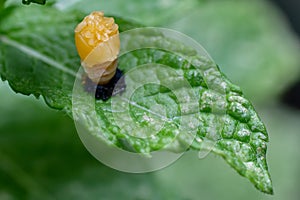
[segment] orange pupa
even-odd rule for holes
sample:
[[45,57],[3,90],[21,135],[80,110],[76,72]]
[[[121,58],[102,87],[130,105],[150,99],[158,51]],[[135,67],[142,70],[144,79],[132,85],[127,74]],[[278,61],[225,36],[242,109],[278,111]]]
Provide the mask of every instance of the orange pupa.
[[81,59],[81,63],[88,77],[95,83],[101,85],[105,85],[112,79],[116,72],[117,66],[117,61],[118,55],[120,51],[120,43],[118,26],[112,17],[105,17],[103,12],[95,11],[90,14],[83,19],[83,21],[78,24],[75,30],[75,42],[78,53]]

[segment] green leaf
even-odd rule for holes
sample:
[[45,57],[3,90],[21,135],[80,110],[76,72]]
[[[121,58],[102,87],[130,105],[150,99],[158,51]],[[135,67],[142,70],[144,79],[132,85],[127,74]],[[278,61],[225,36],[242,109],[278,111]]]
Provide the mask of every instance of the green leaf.
[[[125,149],[129,148],[137,152],[147,153],[164,147],[177,133],[178,125],[176,117],[192,113],[198,116],[191,125],[196,125],[197,131],[196,139],[190,148],[198,150],[208,149],[211,142],[217,142],[211,150],[222,157],[236,170],[243,176],[247,177],[258,189],[266,193],[272,194],[272,186],[266,163],[266,145],[268,138],[266,130],[250,102],[244,98],[240,89],[229,81],[219,70],[215,64],[201,58],[195,57],[195,52],[158,35],[150,40],[169,47],[179,54],[170,53],[165,51],[156,49],[134,51],[122,56],[119,61],[119,68],[126,72],[130,71],[133,67],[151,62],[170,66],[178,73],[183,74],[193,88],[193,92],[199,96],[199,111],[189,107],[181,114],[179,108],[183,102],[178,101],[170,89],[153,85],[147,85],[141,88],[132,96],[131,113],[136,122],[145,127],[150,125],[142,119],[144,113],[152,117],[153,112],[149,112],[152,103],[158,104],[166,108],[166,114],[169,119],[152,142],[131,136],[128,132],[121,131],[113,119],[113,115],[111,111],[111,102],[115,97],[106,102],[96,101],[97,116],[103,132],[101,136],[108,144],[112,144]],[[12,88],[17,92],[28,95],[32,94],[37,97],[42,96],[50,107],[62,110],[71,116],[72,112],[72,91],[77,72],[81,64],[75,49],[73,35],[74,28],[83,15],[77,12],[62,12],[50,7],[28,7],[26,8],[17,8],[8,16],[0,18],[0,72],[2,80],[7,80]],[[139,26],[122,19],[116,18],[121,32]],[[174,90],[184,89],[174,74],[168,74]],[[181,150],[181,144],[186,142],[186,138],[178,138],[179,143],[172,146],[171,151]],[[210,127],[218,127],[215,138],[210,137],[211,132]],[[158,69],[155,75],[160,82],[165,78]],[[92,122],[88,121],[84,125],[91,130],[98,127],[89,126]],[[192,65],[187,65],[186,61],[183,56],[193,60]],[[149,35],[141,35],[134,38],[143,40]],[[128,85],[131,79],[135,83],[135,77],[129,77],[126,81]],[[218,112],[218,102],[225,112]],[[85,114],[81,112],[81,117],[87,118]],[[85,108],[86,112],[94,108]],[[154,112],[156,118],[160,114]],[[82,99],[83,103],[88,99]]]
[[2,10],[4,8],[5,0],[0,0],[0,10]]

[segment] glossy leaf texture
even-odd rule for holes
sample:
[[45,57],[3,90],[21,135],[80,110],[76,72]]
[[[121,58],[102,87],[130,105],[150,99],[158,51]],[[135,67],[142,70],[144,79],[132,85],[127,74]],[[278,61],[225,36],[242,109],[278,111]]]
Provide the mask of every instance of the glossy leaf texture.
[[[222,74],[214,63],[206,62],[198,62],[199,58],[188,67],[181,54],[194,59],[193,51],[178,46],[165,40],[166,45],[170,45],[180,54],[175,54],[161,50],[148,49],[131,52],[121,57],[119,61],[119,68],[126,72],[130,70],[135,66],[145,64],[149,62],[167,65],[183,75],[189,83],[199,98],[199,110],[186,110],[196,112],[198,116],[195,120],[198,127],[196,138],[190,149],[200,150],[204,149],[211,139],[209,135],[211,126],[218,127],[216,136],[213,140],[215,144],[211,150],[218,155],[222,156],[237,172],[246,177],[260,190],[266,193],[272,194],[272,185],[266,162],[266,146],[269,139],[264,125],[259,118],[250,102],[244,98],[240,88],[234,85]],[[14,91],[27,95],[32,94],[37,97],[42,96],[50,107],[62,110],[71,116],[72,110],[72,90],[77,71],[80,67],[80,61],[74,46],[73,31],[78,22],[85,16],[80,12],[63,12],[51,7],[42,7],[32,6],[23,8],[14,8],[11,13],[0,18],[0,72],[2,80],[7,80]],[[178,112],[178,106],[183,102],[178,102],[170,90],[165,88],[153,86],[148,86],[140,89],[131,99],[134,103],[131,112],[136,121],[144,126],[148,125],[141,117],[141,113],[148,112],[150,105],[154,102],[166,107],[176,105],[167,110],[167,115],[170,120],[162,129],[153,143],[131,137],[128,133],[118,130],[118,126],[113,123],[110,102],[96,101],[96,109],[100,122],[105,125],[103,129],[105,142],[112,143],[122,148],[130,148],[137,152],[147,153],[162,147],[168,142],[168,138],[172,138],[176,132],[176,117],[182,114]],[[116,18],[121,32],[139,26],[120,18]],[[215,113],[214,105],[220,98],[226,100],[221,102],[225,112]],[[165,41],[158,35],[153,41]],[[171,150],[175,150],[181,147],[174,145]],[[155,75],[160,80],[159,69]],[[202,69],[201,73],[196,72],[198,67]],[[180,142],[185,142],[183,137]],[[208,80],[214,82],[208,84]],[[214,83],[214,87],[208,86]],[[218,89],[222,87],[222,92]]]

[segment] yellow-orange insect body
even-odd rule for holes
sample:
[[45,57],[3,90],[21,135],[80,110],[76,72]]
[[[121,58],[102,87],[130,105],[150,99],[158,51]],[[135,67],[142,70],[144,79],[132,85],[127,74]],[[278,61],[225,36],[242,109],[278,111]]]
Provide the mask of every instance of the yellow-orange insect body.
[[96,11],[85,17],[83,21],[79,23],[75,30],[75,42],[78,53],[81,59],[82,65],[89,78],[94,82],[101,85],[108,83],[115,74],[117,66],[117,59],[120,49],[120,43],[118,27],[115,23],[113,18],[109,17],[105,17],[103,12]]

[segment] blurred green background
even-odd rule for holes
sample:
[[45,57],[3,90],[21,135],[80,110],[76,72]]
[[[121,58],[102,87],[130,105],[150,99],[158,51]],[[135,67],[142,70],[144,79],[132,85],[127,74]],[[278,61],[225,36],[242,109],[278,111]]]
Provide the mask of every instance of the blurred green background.
[[[295,200],[300,198],[300,172],[300,144],[300,111],[281,102],[282,97],[300,78],[300,66],[299,41],[283,13],[269,2],[260,0],[249,1],[217,0],[210,1],[202,0],[139,0],[82,1],[78,0],[65,1],[61,0],[55,5],[59,9],[66,10],[79,9],[88,13],[93,10],[103,10],[107,13],[125,17],[149,26],[159,26],[171,28],[187,34],[202,44],[219,65],[221,69],[231,80],[242,88],[248,98],[253,101],[259,114],[266,125],[270,136],[267,156],[275,192],[274,196],[265,195],[256,190],[245,178],[241,177],[220,158],[211,154],[203,160],[198,160],[196,152],[189,152],[171,166],[156,172],[145,174],[129,174],[116,171],[101,164],[89,154],[80,141],[71,119],[60,112],[48,108],[42,100],[15,94],[6,83],[0,82],[0,200],[21,199],[157,199],[252,199],[282,199]],[[9,1],[9,3],[20,3],[20,1]]]

